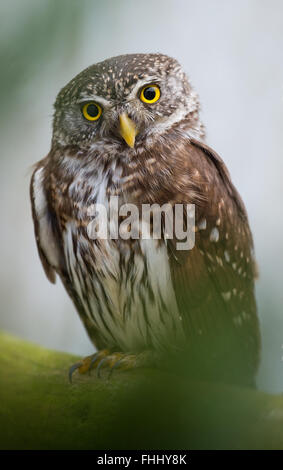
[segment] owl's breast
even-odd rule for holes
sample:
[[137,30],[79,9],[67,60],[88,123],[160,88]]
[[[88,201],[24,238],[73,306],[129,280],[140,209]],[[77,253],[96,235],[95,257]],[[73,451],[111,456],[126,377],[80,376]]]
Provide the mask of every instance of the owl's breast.
[[[166,245],[159,245],[156,240],[138,240],[134,242],[119,240],[90,240],[87,236],[87,232],[78,232],[76,224],[67,222],[63,240],[66,263],[69,276],[74,289],[80,301],[80,315],[88,317],[87,324],[99,332],[100,343],[104,343],[108,347],[118,347],[122,350],[129,351],[138,351],[153,347],[157,349],[163,349],[171,340],[174,344],[183,337],[182,319],[179,313],[172,284]],[[168,331],[172,337],[168,338]]]
[[[78,167],[70,184],[58,182],[57,212],[60,218],[64,255],[69,278],[77,300],[73,299],[83,320],[87,317],[87,330],[92,328],[99,333],[101,343],[108,347],[112,346],[127,351],[143,350],[150,347],[163,348],[172,340],[167,336],[169,331],[174,343],[183,336],[182,320],[179,313],[172,283],[167,248],[165,244],[153,239],[114,239],[108,236],[104,238],[92,238],[89,229],[98,206],[106,209],[108,229],[112,225],[115,212],[110,211],[110,199],[119,198],[119,203],[132,203],[137,190],[135,169],[126,175],[116,163],[109,169],[98,167],[95,172],[86,167]],[[89,331],[91,337],[95,336]]]

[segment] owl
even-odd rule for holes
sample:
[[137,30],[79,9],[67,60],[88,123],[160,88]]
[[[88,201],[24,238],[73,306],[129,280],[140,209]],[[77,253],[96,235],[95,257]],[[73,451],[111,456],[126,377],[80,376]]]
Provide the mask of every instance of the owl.
[[[260,337],[254,290],[256,271],[252,237],[245,208],[222,159],[205,142],[205,132],[199,116],[199,100],[180,64],[174,59],[162,54],[132,54],[118,56],[93,65],[81,72],[60,91],[55,103],[51,151],[35,165],[30,186],[32,211],[38,252],[47,277],[53,284],[58,274],[73,303],[97,352],[71,367],[70,378],[76,369],[82,373],[95,368],[100,375],[101,370],[128,369],[149,364],[157,365],[171,354],[184,354],[186,367],[196,367],[234,383],[253,384],[259,359]],[[171,237],[166,235],[165,214],[162,212],[160,237],[152,237],[152,215],[148,222],[149,236],[124,237],[119,231],[112,237],[91,237],[89,228],[99,205],[104,207],[109,228],[115,215],[110,213],[110,201],[114,198],[120,210],[121,205],[170,207],[175,215],[178,207],[194,207],[193,241],[189,249],[179,248],[175,231]],[[126,211],[118,215],[118,222],[125,222]],[[184,218],[183,229],[188,224]]]

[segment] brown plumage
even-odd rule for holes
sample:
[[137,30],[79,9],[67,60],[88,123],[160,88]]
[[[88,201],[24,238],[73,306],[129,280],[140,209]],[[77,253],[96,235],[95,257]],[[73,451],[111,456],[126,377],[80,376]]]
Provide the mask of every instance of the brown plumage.
[[[245,209],[221,158],[205,144],[203,127],[199,120],[198,100],[179,64],[174,59],[158,54],[137,54],[110,59],[87,69],[72,80],[59,94],[56,102],[52,146],[50,153],[36,165],[31,182],[31,198],[38,251],[47,276],[52,283],[58,274],[75,305],[91,339],[97,348],[137,354],[145,350],[164,351],[186,349],[193,359],[203,347],[218,362],[221,378],[221,358],[231,359],[231,372],[227,380],[252,383],[259,358],[259,335],[254,290],[255,267],[252,238]],[[88,210],[93,204],[102,203],[108,208],[110,196],[118,196],[119,204],[130,203],[140,208],[142,204],[194,204],[196,209],[195,230],[195,246],[190,250],[176,250],[177,238],[165,240],[163,230],[161,240],[119,239],[103,240],[89,238],[88,228],[91,218]],[[85,119],[81,108],[88,103],[98,103],[103,111],[98,121]],[[142,89],[153,84],[160,90],[160,98],[152,103],[142,102]],[[134,146],[121,130],[123,123],[120,116],[126,116],[125,124],[134,141]]]

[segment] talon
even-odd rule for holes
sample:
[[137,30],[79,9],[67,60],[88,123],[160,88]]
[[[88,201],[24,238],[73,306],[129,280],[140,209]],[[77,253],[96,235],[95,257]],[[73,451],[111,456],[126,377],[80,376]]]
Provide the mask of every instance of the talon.
[[69,376],[69,381],[72,385],[72,376],[75,370],[79,369],[82,365],[83,364],[80,360],[80,362],[78,362],[71,366],[69,369],[68,378]]
[[119,360],[115,362],[113,366],[111,367],[108,375],[107,380],[110,380],[111,377],[114,371],[114,370],[118,368],[120,363],[122,362],[123,358],[120,358]]
[[102,366],[106,361],[107,363],[108,358],[107,357],[103,357],[105,358],[101,359],[96,369],[96,372],[97,378],[101,378],[101,374],[100,370]]
[[69,368],[69,380],[71,384],[73,373],[78,369],[79,374],[85,374],[86,372],[90,375],[92,369],[96,369],[96,374],[97,378],[101,378],[101,369],[104,368],[110,369],[106,380],[109,380],[116,369],[127,370],[138,367],[142,367],[152,362],[153,351],[147,351],[138,354],[119,352],[110,352],[110,350],[105,349],[86,357]]
[[101,353],[99,350],[98,352],[94,354],[90,363],[89,368],[89,375],[91,374],[91,370],[93,367],[98,358]]

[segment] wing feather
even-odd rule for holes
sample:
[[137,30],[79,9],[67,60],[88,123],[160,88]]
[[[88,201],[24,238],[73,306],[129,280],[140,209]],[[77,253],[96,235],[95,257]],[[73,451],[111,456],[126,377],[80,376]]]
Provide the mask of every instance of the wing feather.
[[58,237],[56,237],[56,218],[49,206],[44,185],[44,168],[40,163],[34,171],[31,179],[30,190],[30,194],[35,235],[39,255],[45,272],[47,277],[51,283],[56,283],[56,272],[60,273],[62,266],[62,257],[58,241]]
[[194,187],[199,187],[200,194],[196,201],[195,240],[195,245],[192,250],[182,251],[176,251],[176,241],[172,244],[173,256],[169,255],[172,279],[180,312],[186,323],[188,336],[196,337],[201,334],[215,334],[224,330],[234,331],[241,344],[251,353],[246,356],[251,358],[251,370],[258,361],[259,341],[259,333],[256,304],[254,294],[255,264],[253,254],[253,242],[245,207],[236,189],[231,181],[229,173],[224,163],[218,155],[206,145],[193,139],[187,149],[188,169],[198,168],[198,177],[201,184],[195,181]]

